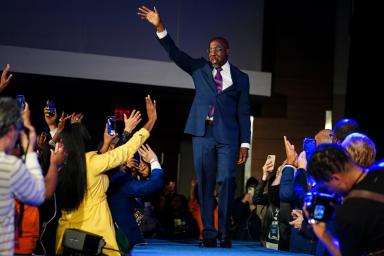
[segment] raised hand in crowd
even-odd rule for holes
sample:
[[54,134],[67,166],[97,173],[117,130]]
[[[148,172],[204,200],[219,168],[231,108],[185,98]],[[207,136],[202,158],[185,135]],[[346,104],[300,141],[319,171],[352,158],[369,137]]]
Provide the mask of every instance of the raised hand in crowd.
[[2,72],[0,82],[0,93],[8,86],[10,82],[13,75],[11,74],[9,74],[10,69],[10,65],[8,64],[7,63],[3,71]]
[[141,121],[141,115],[140,111],[134,110],[130,113],[130,115],[128,119],[125,113],[123,114],[125,127],[124,130],[130,134],[132,133],[132,132],[137,126]]
[[298,166],[296,167],[304,169],[306,170],[307,168],[307,163],[306,152],[304,151],[302,151],[299,155],[297,159]]
[[[65,127],[66,122],[71,120],[72,115],[67,115],[66,117],[64,112],[62,112],[61,116],[58,123],[56,132],[52,139],[52,141],[55,145],[58,142],[59,138],[59,136],[64,129]],[[51,143],[49,143],[53,145],[50,146],[53,146],[54,145]]]
[[152,130],[157,119],[156,101],[154,99],[152,102],[150,95],[149,95],[145,97],[146,103],[146,108],[148,120],[146,124],[143,127],[150,132]]
[[22,112],[22,116],[24,127],[23,131],[21,133],[21,138],[20,136],[21,141],[21,145],[25,153],[26,152],[33,152],[35,148],[36,140],[36,135],[35,128],[32,126],[30,118],[30,112],[29,105],[26,101],[25,103],[25,107],[23,111]]
[[287,164],[292,165],[296,167],[297,167],[297,153],[293,144],[291,144],[289,140],[284,135],[284,142],[287,159]]
[[63,111],[59,120],[57,128],[58,132],[62,132],[64,130],[66,122],[71,121],[73,113],[72,115],[65,115],[65,114]]
[[105,125],[105,129],[103,135],[103,144],[99,150],[99,153],[104,153],[108,151],[112,142],[118,135],[118,133],[116,133],[113,135],[108,134],[108,121]]
[[55,165],[58,169],[59,172],[63,166],[63,165],[65,162],[66,158],[68,155],[65,151],[65,149],[62,143],[60,141],[58,144],[57,142],[55,149],[51,149],[51,152],[50,163]]
[[79,113],[77,114],[73,112],[70,116],[70,122],[71,124],[76,123],[81,123],[84,116],[82,113]]
[[150,147],[148,144],[146,144],[142,146],[141,147],[139,150],[140,155],[143,161],[147,162],[148,163],[152,163],[156,161],[158,161],[157,155],[154,152]]
[[42,152],[46,146],[48,141],[48,137],[49,137],[47,133],[46,132],[42,132],[41,134],[37,136],[37,143],[36,141],[37,150],[40,152]]
[[262,168],[263,169],[263,173],[262,180],[265,181],[272,175],[274,167],[274,163],[272,159],[267,158],[266,162],[265,163]]
[[282,173],[282,171],[287,162],[287,160],[284,160],[282,163],[277,169],[276,173],[275,178],[272,183],[271,186],[275,186],[280,184]]
[[63,144],[60,142],[55,144],[55,149],[50,149],[50,164],[47,173],[45,177],[45,186],[46,190],[45,193],[45,198],[48,199],[52,197],[56,190],[58,179],[58,172],[62,169],[64,165],[68,155],[65,151]]
[[130,114],[129,118],[127,118],[126,114],[123,114],[124,122],[125,127],[124,128],[123,132],[120,137],[115,146],[119,146],[127,142],[130,138],[133,131],[136,127],[141,121],[141,114],[139,111],[135,110],[133,110]]

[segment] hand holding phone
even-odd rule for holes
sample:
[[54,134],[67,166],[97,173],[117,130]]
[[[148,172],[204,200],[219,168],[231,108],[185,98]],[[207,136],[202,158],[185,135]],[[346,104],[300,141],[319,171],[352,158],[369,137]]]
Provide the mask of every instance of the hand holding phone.
[[274,169],[275,159],[276,158],[275,155],[268,155],[265,163],[262,168],[263,172],[262,180],[265,181],[270,177]]
[[267,161],[268,159],[271,163],[272,161],[273,167],[274,169],[274,167],[276,156],[277,155],[268,155],[267,157]]

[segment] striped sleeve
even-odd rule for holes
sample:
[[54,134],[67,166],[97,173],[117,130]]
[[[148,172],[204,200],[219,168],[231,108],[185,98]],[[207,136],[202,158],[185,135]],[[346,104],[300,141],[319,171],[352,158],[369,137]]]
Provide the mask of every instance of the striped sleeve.
[[10,181],[12,190],[17,198],[21,201],[28,204],[33,205],[40,205],[44,201],[45,189],[44,179],[42,173],[38,160],[35,152],[26,154],[26,161],[25,166],[20,159],[16,160],[14,171],[11,175],[11,179]]

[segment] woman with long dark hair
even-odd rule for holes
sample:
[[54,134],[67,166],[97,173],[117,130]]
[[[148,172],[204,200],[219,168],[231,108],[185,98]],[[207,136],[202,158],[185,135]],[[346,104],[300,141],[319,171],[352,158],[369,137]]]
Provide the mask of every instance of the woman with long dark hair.
[[146,98],[146,105],[148,120],[146,124],[137,132],[132,137],[128,142],[114,149],[103,154],[97,154],[97,151],[89,151],[88,147],[90,140],[90,135],[84,126],[80,123],[67,124],[61,134],[61,139],[68,157],[66,162],[60,174],[59,184],[61,195],[61,204],[62,216],[59,221],[57,232],[56,249],[56,253],[59,254],[63,251],[62,243],[63,235],[66,228],[74,228],[100,235],[106,242],[103,253],[109,255],[120,255],[115,237],[115,232],[111,215],[106,198],[106,194],[109,184],[109,179],[105,172],[129,160],[133,155],[147,139],[157,119],[156,104],[148,95]]

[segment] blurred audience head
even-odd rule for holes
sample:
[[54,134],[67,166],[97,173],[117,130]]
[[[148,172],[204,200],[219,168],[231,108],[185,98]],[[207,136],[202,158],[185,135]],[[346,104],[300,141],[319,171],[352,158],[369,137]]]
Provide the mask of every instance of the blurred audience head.
[[342,194],[349,191],[356,182],[356,171],[361,173],[362,169],[355,164],[346,151],[341,145],[337,144],[321,144],[317,149],[315,153],[311,156],[308,167],[308,174],[314,178],[317,183],[321,183],[327,186],[331,191]]
[[320,130],[315,136],[315,138],[317,146],[318,146],[325,143],[334,143],[336,142],[336,138],[333,131],[329,129],[322,129],[324,130]]
[[176,182],[174,181],[169,181],[168,186],[168,190],[170,194],[175,194],[176,192]]
[[376,148],[374,142],[367,136],[361,133],[356,132],[349,135],[344,139],[341,145],[349,154],[354,162],[363,168],[367,168],[371,166],[375,162],[376,154]]
[[247,191],[249,187],[256,187],[258,184],[258,180],[256,178],[252,177],[248,178],[248,179],[246,183],[246,189]]
[[23,127],[23,123],[21,114],[21,110],[17,103],[14,99],[7,97],[1,97],[0,100],[0,138],[3,142],[3,150],[8,153],[12,151],[15,146],[16,142],[19,137],[19,133]]
[[348,135],[352,133],[357,132],[360,130],[358,123],[354,120],[352,119],[346,118],[338,121],[335,125],[334,130],[334,134],[336,138],[337,142],[341,143]]

